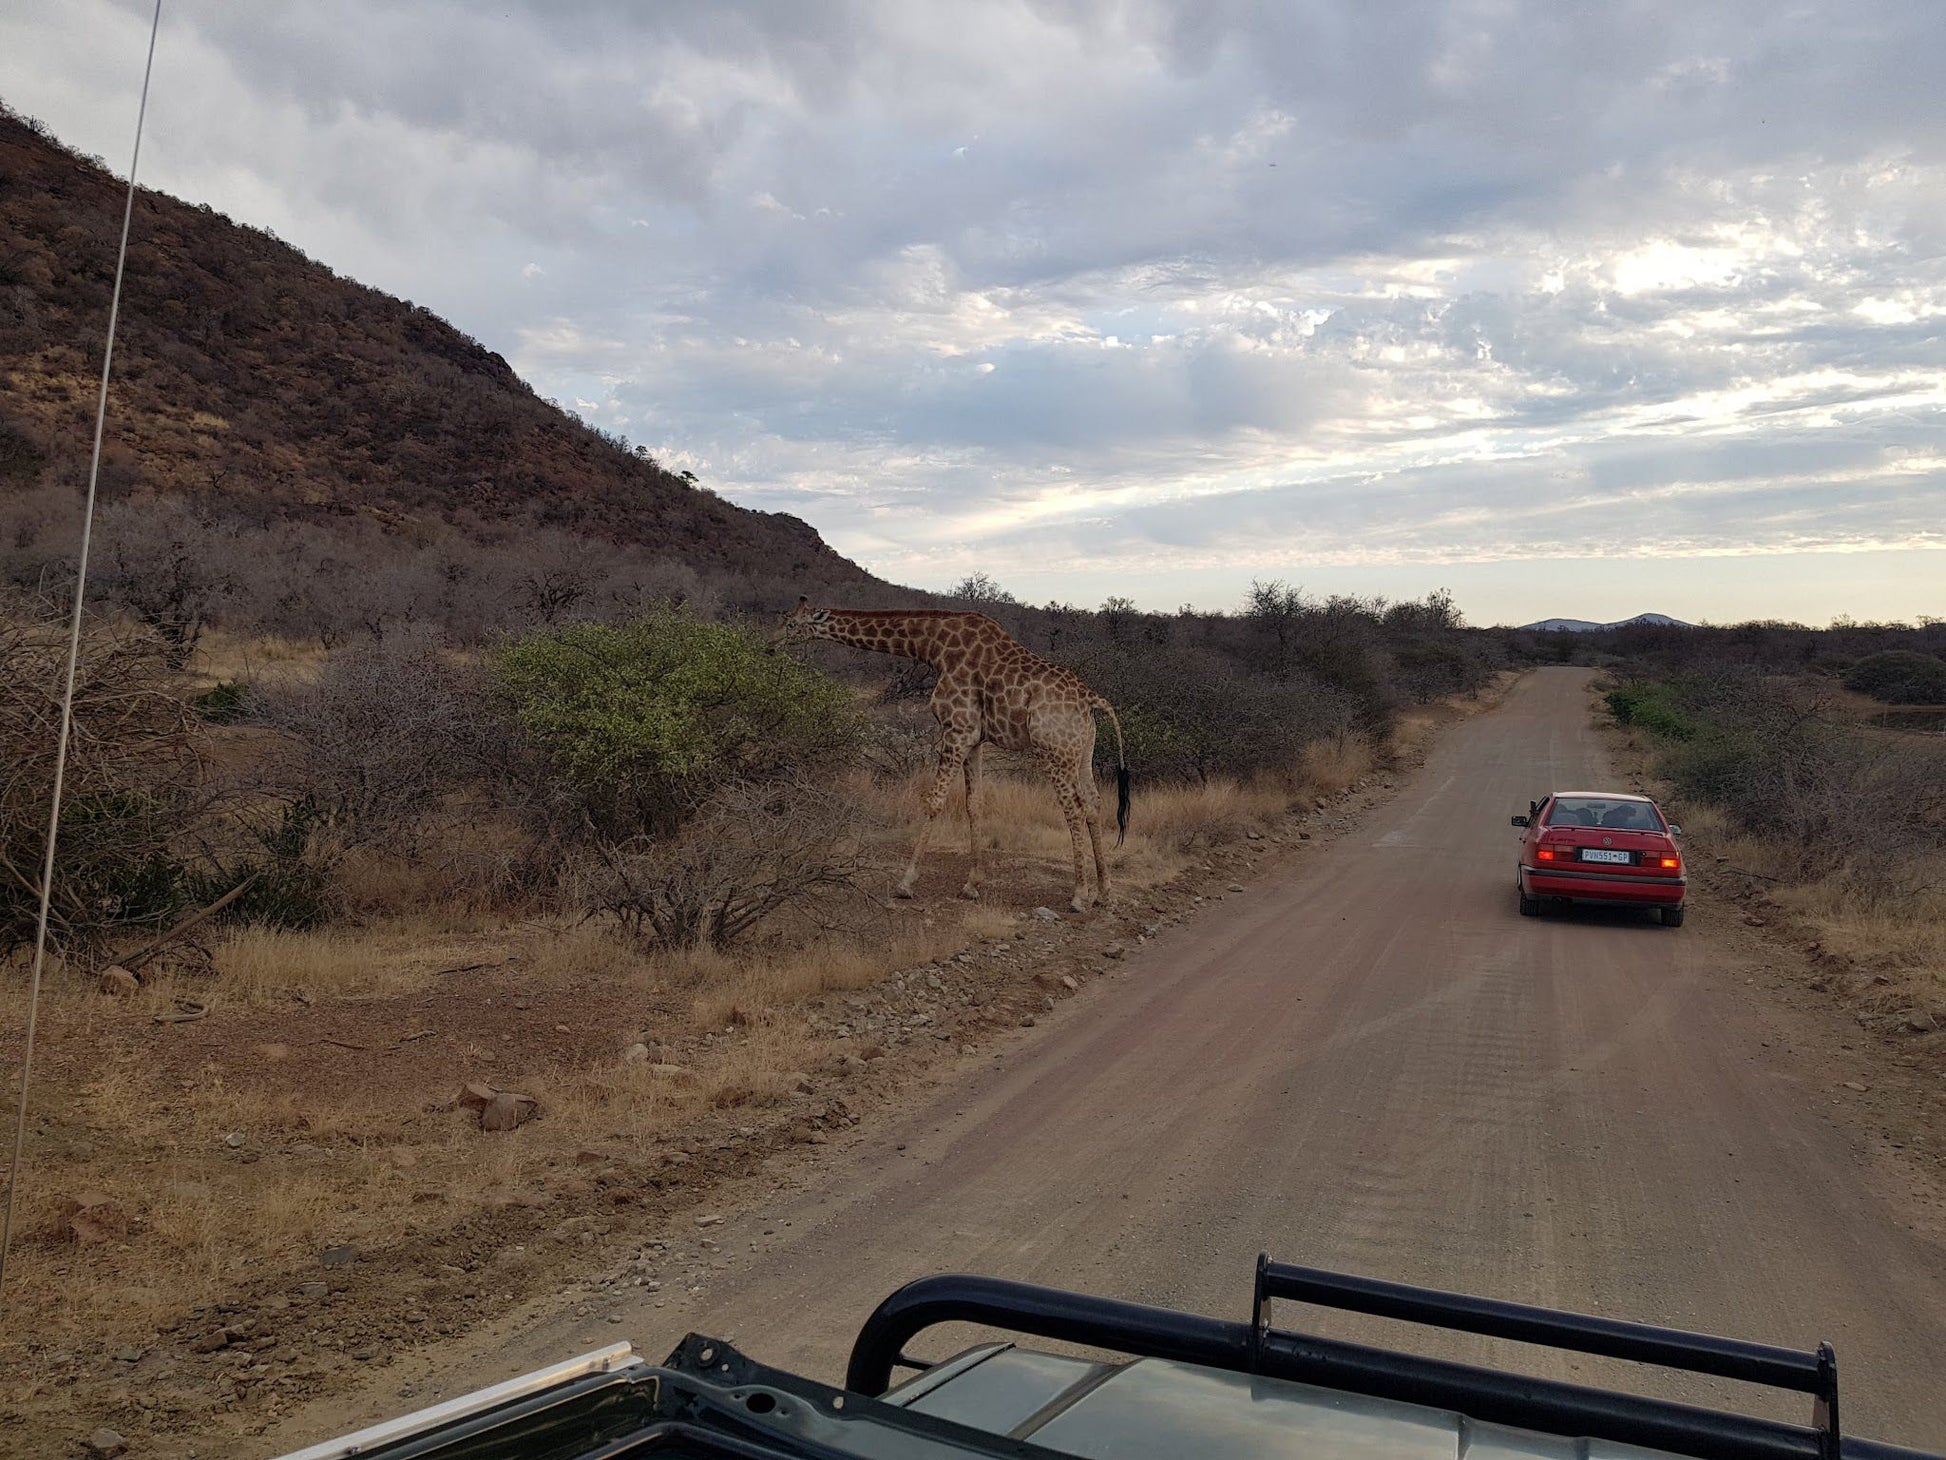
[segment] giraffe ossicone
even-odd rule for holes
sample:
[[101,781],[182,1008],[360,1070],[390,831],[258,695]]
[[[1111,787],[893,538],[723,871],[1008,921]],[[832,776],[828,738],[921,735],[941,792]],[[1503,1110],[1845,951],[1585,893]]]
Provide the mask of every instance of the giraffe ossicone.
[[1111,885],[1101,843],[1099,794],[1093,771],[1096,711],[1106,714],[1117,738],[1117,842],[1125,836],[1129,806],[1129,777],[1119,720],[1112,705],[1071,671],[1040,658],[984,613],[937,610],[857,610],[815,608],[804,597],[784,616],[776,637],[782,642],[823,639],[929,663],[939,672],[930,707],[942,730],[936,774],[925,802],[926,814],[898,890],[911,897],[931,824],[944,808],[955,776],[964,776],[971,866],[962,895],[978,898],[982,869],[979,830],[981,749],[989,744],[1030,756],[1053,783],[1070,834],[1074,872],[1073,911],[1085,911],[1089,904],[1088,867],[1093,862],[1095,900],[1106,901]]

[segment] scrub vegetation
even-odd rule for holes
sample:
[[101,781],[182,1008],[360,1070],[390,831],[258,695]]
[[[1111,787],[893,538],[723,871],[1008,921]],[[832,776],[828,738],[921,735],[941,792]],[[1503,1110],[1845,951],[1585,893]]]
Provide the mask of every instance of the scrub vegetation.
[[[215,1341],[227,1303],[306,1288],[327,1251],[412,1271],[431,1241],[454,1269],[485,1262],[513,1221],[590,1222],[582,1163],[677,1201],[662,1163],[703,1130],[819,1140],[893,1035],[834,1037],[830,1000],[958,978],[981,1027],[1012,1025],[1065,986],[984,978],[997,954],[1061,923],[1069,850],[1056,799],[1034,771],[997,756],[986,781],[987,900],[959,901],[965,846],[940,836],[914,903],[888,898],[932,779],[924,666],[818,646],[799,657],[766,653],[760,628],[665,603],[628,619],[508,626],[486,646],[450,642],[417,622],[323,649],[216,625],[192,649],[122,614],[94,622],[87,637],[72,794],[29,1167],[8,1303],[29,1316],[5,1365],[20,1375],[87,1371],[112,1349]],[[1229,875],[1306,813],[1361,785],[1438,712],[1439,689],[1481,690],[1506,658],[1501,638],[1460,627],[1448,606],[1314,602],[1281,587],[1236,614],[1088,612],[977,599],[1047,653],[1083,668],[1127,707],[1137,798],[1101,947]],[[43,602],[11,600],[0,705],[7,861],[30,878],[46,804],[60,616]],[[210,1404],[270,1415],[322,1373],[285,1350],[215,1395],[172,1389],[157,1409],[109,1413],[146,1434],[178,1429]],[[540,1116],[512,1135],[489,1134],[455,1099],[471,1081],[520,1092]],[[31,929],[31,882],[13,876],[0,978],[19,988]],[[35,1379],[0,1397],[57,1427],[71,1394]],[[0,1010],[0,1050],[17,1048],[21,1009]]]
[[1605,697],[1609,710],[1646,751],[1675,798],[1675,817],[1703,839],[1746,895],[1797,921],[1821,954],[1842,962],[1871,1019],[1893,1031],[1929,1037],[1946,1023],[1946,724],[1925,698],[1926,688],[1946,672],[1946,622],[1918,626],[1841,624],[1827,630],[1761,623],[1728,629],[1636,630],[1590,638],[1577,652],[1605,659],[1616,681]]

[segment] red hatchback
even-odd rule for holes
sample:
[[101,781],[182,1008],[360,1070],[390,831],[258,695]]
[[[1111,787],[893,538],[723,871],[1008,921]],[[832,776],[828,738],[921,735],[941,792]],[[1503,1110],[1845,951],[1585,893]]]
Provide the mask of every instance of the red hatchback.
[[1519,912],[1527,917],[1540,914],[1543,899],[1656,908],[1663,926],[1680,927],[1683,921],[1686,884],[1682,857],[1674,839],[1680,829],[1669,824],[1654,801],[1644,796],[1618,792],[1558,791],[1530,807],[1529,815],[1512,817],[1513,825],[1526,828],[1518,863]]

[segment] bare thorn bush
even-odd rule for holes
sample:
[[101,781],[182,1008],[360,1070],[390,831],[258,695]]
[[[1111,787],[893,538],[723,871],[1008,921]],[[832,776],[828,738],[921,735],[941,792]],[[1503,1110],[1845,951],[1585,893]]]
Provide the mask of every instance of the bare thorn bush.
[[[173,647],[149,633],[117,631],[93,623],[84,628],[75,687],[72,739],[65,778],[63,825],[50,914],[53,937],[71,951],[92,947],[115,928],[152,926],[172,920],[192,894],[178,851],[190,828],[206,808],[198,728],[189,708],[169,683]],[[0,954],[33,938],[57,746],[68,635],[58,619],[19,602],[0,605]]]
[[597,840],[584,855],[575,874],[576,895],[587,915],[609,915],[639,942],[655,948],[730,947],[781,911],[803,908],[833,890],[849,887],[865,865],[851,799],[798,776],[734,785],[715,793],[679,833],[659,839]]
[[406,634],[355,643],[334,653],[313,680],[271,686],[262,696],[264,722],[288,736],[282,755],[275,756],[271,776],[282,795],[312,807],[318,827],[339,853],[364,844],[408,845],[420,818],[455,789],[490,772],[497,761],[502,734],[480,674],[443,653],[428,636]]

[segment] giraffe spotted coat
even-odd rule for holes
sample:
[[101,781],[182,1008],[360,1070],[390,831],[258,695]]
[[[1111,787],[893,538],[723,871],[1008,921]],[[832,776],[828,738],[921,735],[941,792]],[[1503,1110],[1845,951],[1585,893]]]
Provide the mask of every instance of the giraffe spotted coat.
[[1088,864],[1092,861],[1096,899],[1107,899],[1110,883],[1101,843],[1099,795],[1093,771],[1096,710],[1107,714],[1116,734],[1118,755],[1118,832],[1126,833],[1128,779],[1119,721],[1112,706],[1071,671],[1041,659],[983,613],[933,610],[853,610],[814,608],[802,598],[781,624],[778,637],[787,642],[819,638],[926,662],[939,672],[930,707],[941,728],[937,771],[925,802],[926,816],[898,890],[910,897],[931,824],[944,808],[954,779],[964,777],[971,864],[963,895],[977,898],[982,874],[979,828],[981,750],[988,743],[1030,757],[1052,781],[1070,834],[1074,869],[1073,910],[1088,907]]

